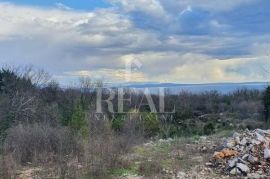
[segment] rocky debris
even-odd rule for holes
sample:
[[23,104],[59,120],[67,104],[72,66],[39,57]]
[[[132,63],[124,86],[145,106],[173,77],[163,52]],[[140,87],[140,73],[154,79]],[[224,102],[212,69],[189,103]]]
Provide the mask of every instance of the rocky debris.
[[248,173],[250,172],[250,170],[248,166],[242,163],[237,163],[236,166],[236,168],[240,170],[241,172]]
[[238,158],[234,158],[230,160],[228,160],[228,166],[232,168],[235,167],[238,161]]
[[185,179],[187,176],[188,175],[184,172],[178,172],[176,178],[179,179]]
[[241,133],[234,133],[232,137],[227,139],[223,146],[221,150],[215,152],[211,161],[212,165],[208,164],[207,166],[212,166],[225,174],[237,176],[246,176],[249,178],[266,178],[270,177],[270,145],[269,147],[270,139],[270,130],[255,129],[257,130],[251,131],[247,130]]
[[230,157],[235,156],[237,155],[237,151],[229,149],[224,149],[219,152],[215,152],[214,155],[214,159],[219,159],[226,158]]
[[265,159],[269,159],[270,157],[270,149],[266,148],[264,150],[264,157]]

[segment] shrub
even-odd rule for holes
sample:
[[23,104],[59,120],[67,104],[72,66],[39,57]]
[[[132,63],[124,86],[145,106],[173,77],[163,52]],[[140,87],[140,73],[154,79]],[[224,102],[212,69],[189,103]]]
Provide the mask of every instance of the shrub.
[[126,119],[125,116],[121,115],[119,115],[114,117],[113,116],[112,123],[112,129],[117,132],[118,132],[118,133],[122,131],[124,126],[125,120]]
[[159,176],[157,175],[161,174],[163,167],[161,165],[159,161],[146,161],[142,162],[139,166],[139,174],[147,177],[154,176]]
[[144,115],[142,115],[143,124],[144,130],[146,137],[152,137],[158,135],[160,131],[160,125],[161,127],[160,121],[158,117],[155,113],[144,113]]
[[81,133],[83,137],[87,137],[88,133],[89,133],[88,129],[88,125],[86,119],[85,113],[83,109],[81,104],[79,103],[77,103],[75,107],[74,111],[72,115],[70,125],[72,129],[76,132],[80,132]]
[[8,155],[4,156],[0,156],[0,178],[4,178],[2,179],[9,178],[16,178],[17,166],[16,161],[14,161],[14,159],[11,155]]
[[13,156],[16,161],[20,164],[24,164],[28,162],[35,163],[47,163],[61,160],[64,156],[74,154],[76,151],[76,143],[71,135],[66,128],[58,127],[52,127],[44,123],[39,124],[20,124],[9,129],[7,133],[7,136],[4,143],[4,153],[5,155],[9,154]]
[[204,134],[209,135],[214,133],[215,129],[214,125],[212,124],[214,123],[207,123],[203,128],[203,130]]
[[264,110],[265,121],[268,122],[269,118],[270,108],[270,86],[268,86],[265,91],[263,98]]
[[90,124],[91,129],[89,139],[85,141],[84,150],[85,151],[83,159],[87,166],[88,172],[88,176],[91,178],[95,177],[98,178],[107,178],[105,177],[112,169],[117,168],[118,164],[121,163],[120,154],[122,154],[122,147],[120,144],[119,138],[114,134],[109,125],[109,121],[101,120],[92,120]]

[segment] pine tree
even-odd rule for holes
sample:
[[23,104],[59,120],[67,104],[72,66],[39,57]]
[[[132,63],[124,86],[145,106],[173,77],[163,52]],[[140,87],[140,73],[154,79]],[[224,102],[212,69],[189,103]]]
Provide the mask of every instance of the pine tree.
[[85,138],[88,133],[88,127],[85,114],[85,111],[84,111],[82,106],[80,102],[77,102],[75,106],[74,111],[72,115],[70,125],[72,129],[76,132],[80,132]]

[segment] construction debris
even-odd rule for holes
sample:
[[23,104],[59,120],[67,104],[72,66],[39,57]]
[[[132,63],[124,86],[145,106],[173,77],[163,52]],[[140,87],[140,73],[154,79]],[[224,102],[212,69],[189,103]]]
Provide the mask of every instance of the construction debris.
[[232,137],[226,140],[222,147],[222,150],[215,152],[211,161],[212,165],[208,164],[208,166],[213,166],[214,167],[225,174],[237,176],[244,176],[256,178],[270,178],[270,145],[269,147],[270,139],[270,130],[265,130],[257,129],[253,131],[247,130],[241,133],[234,133]]

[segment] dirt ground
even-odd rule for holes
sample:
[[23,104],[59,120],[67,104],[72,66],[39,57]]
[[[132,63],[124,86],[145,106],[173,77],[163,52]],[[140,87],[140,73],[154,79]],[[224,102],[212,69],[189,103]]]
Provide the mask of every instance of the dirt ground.
[[[132,179],[146,179],[150,178],[171,179],[182,179],[191,178],[206,179],[210,179],[231,178],[228,176],[222,176],[210,166],[207,166],[214,153],[220,146],[227,136],[231,134],[231,131],[226,131],[219,134],[210,136],[204,136],[200,137],[196,136],[188,138],[182,138],[162,140],[155,141],[151,141],[142,145],[134,147],[133,151],[126,156],[127,160],[128,160],[133,164],[133,168],[122,173],[121,178]],[[115,179],[120,177],[119,176],[115,176]]]
[[[127,167],[117,169],[113,170],[108,178],[117,179],[150,179],[154,178],[159,179],[187,179],[191,178],[198,179],[210,179],[231,178],[228,176],[222,176],[210,166],[208,166],[209,159],[213,156],[213,154],[219,147],[228,135],[231,135],[232,131],[226,131],[224,132],[210,136],[196,136],[181,138],[162,140],[164,139],[150,141],[141,145],[135,146],[130,153],[122,156],[123,160],[128,163]],[[17,179],[30,179],[45,178],[38,175],[41,173],[47,173],[41,168],[36,168],[26,167],[17,172]],[[46,178],[51,178],[50,176],[46,176]]]

